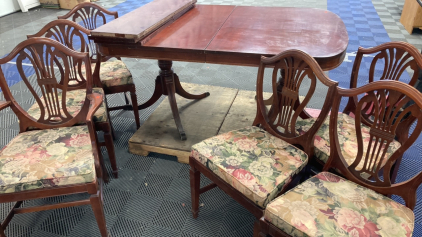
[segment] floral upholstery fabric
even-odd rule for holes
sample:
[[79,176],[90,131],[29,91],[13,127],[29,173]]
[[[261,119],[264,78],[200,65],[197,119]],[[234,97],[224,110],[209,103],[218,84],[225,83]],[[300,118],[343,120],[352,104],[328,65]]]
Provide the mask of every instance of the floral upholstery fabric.
[[[126,65],[120,60],[116,60],[114,61],[110,61],[102,62],[100,66],[100,78],[101,82],[104,87],[110,87],[131,84],[133,84],[133,80],[132,75]],[[85,67],[83,64],[81,71],[85,76]],[[94,72],[95,67],[95,63],[94,63],[90,65],[92,66],[92,72]]]
[[[73,90],[66,93],[67,100],[66,101],[66,107],[68,111],[72,116],[76,116],[80,111],[83,104],[86,99],[86,89],[81,89],[79,90]],[[95,122],[106,122],[107,120],[106,106],[104,100],[102,104],[98,109],[94,115],[93,120]],[[38,103],[34,103],[27,112],[31,116],[36,119],[40,119],[41,113]],[[104,96],[104,92],[102,88],[93,88],[93,93],[97,93]],[[58,97],[61,102],[62,97],[61,98],[61,92]],[[44,103],[43,99],[40,100]]]
[[334,237],[339,236],[351,236],[355,237],[372,236],[394,237],[411,236],[414,228],[414,213],[408,208],[384,196],[366,188],[327,172],[322,172],[299,185],[274,200],[267,205],[264,216],[265,219],[291,236],[330,236]]
[[307,157],[306,153],[261,129],[257,127],[246,127],[246,128],[229,132],[212,137],[192,146],[192,156],[225,181],[261,207],[265,207],[267,203],[273,199],[291,179],[293,175],[299,172],[307,164]]
[[66,185],[87,183],[95,181],[95,168],[90,136],[86,126],[74,126],[55,129],[38,130],[21,133],[17,136],[6,146],[0,152],[0,193],[9,193],[42,188]]
[[[338,138],[341,145],[341,152],[348,164],[352,164],[356,158],[357,154],[357,139],[355,125],[355,119],[344,113],[339,113],[338,120]],[[314,145],[315,147],[315,156],[324,163],[326,163],[330,155],[329,123],[329,116],[320,128],[315,137]],[[296,122],[296,127],[299,133],[302,133],[309,130],[316,120],[316,118],[311,118]],[[365,157],[370,136],[369,132],[370,128],[362,123],[362,137],[364,144],[364,150],[363,155]],[[394,140],[390,145],[385,155],[384,159],[385,161],[401,146],[399,142]],[[363,160],[357,167],[358,169],[363,167],[364,162]]]

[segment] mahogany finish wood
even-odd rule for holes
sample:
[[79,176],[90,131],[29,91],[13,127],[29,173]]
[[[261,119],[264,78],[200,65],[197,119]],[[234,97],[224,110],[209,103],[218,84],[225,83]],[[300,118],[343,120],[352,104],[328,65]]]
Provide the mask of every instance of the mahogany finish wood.
[[[334,100],[332,112],[330,119],[330,139],[333,145],[329,148],[331,156],[324,167],[325,172],[331,168],[337,168],[348,179],[358,184],[385,195],[398,195],[402,197],[405,202],[407,207],[414,209],[416,202],[416,190],[422,182],[422,172],[407,180],[396,184],[392,184],[390,176],[395,163],[403,154],[415,141],[419,136],[422,130],[422,94],[412,86],[402,82],[390,80],[375,81],[359,88],[348,89],[338,88]],[[368,103],[374,106],[372,120],[366,119],[362,116],[355,116],[356,130],[356,134],[358,142],[358,153],[355,161],[349,166],[342,155],[338,139],[337,132],[337,115],[341,98],[354,97],[361,97],[357,102],[354,114],[360,114]],[[363,146],[361,128],[361,123],[369,123],[371,138],[368,145],[366,156],[363,156]],[[403,142],[398,150],[396,151],[385,161],[381,159],[387,151],[389,145],[396,136],[401,138]],[[411,133],[407,131],[402,135],[402,126],[406,127],[415,122],[415,127]],[[362,170],[356,170],[357,165],[361,162],[365,162]],[[369,174],[372,179],[365,179],[365,174]],[[381,174],[383,178],[379,178]]]
[[[96,55],[90,52],[96,52],[96,45],[88,40],[88,36],[91,31],[72,21],[62,19],[51,21],[34,35],[28,35],[27,38],[40,37],[45,37],[53,39],[73,50],[78,50],[81,52],[89,52],[91,61],[96,61]],[[104,143],[97,142],[98,145],[106,147],[108,153],[114,176],[118,178],[118,171],[114,147],[113,136],[113,132],[111,124],[111,119],[108,109],[106,110],[107,116],[107,120],[104,122],[94,122],[97,131],[102,131],[104,134]],[[69,91],[77,89],[84,89],[87,85],[85,78],[79,76],[76,72],[76,65],[74,65],[71,76],[71,78],[69,78],[70,84],[67,88]],[[93,73],[94,85],[98,86],[102,86],[99,80],[99,60]],[[80,43],[80,48],[75,48],[73,44],[75,41]],[[108,101],[104,98],[106,105]]]
[[[258,72],[256,91],[257,95],[257,115],[252,125],[259,126],[264,129],[272,135],[300,148],[311,158],[315,150],[313,142],[315,135],[326,118],[330,110],[333,97],[338,82],[333,81],[328,78],[313,58],[304,52],[297,50],[288,50],[270,58],[262,57]],[[193,217],[197,218],[199,210],[199,195],[217,186],[238,202],[254,215],[258,219],[262,217],[264,209],[257,205],[193,157],[191,155],[189,159],[190,169],[190,177],[192,208]],[[319,116],[313,125],[305,134],[300,135],[296,134],[295,125],[299,116],[307,119],[307,115],[304,111],[307,104],[315,91],[317,80],[328,87],[328,90],[323,108]],[[266,68],[272,68],[272,93],[273,97],[271,109],[267,110],[264,104],[263,92],[264,74]],[[300,103],[299,96],[299,89],[304,80],[311,80],[310,90],[308,90],[304,100]],[[300,173],[294,176],[293,180],[280,191],[279,195],[287,191],[299,182],[302,177],[302,173],[306,171],[305,167]],[[215,184],[200,188],[200,175],[201,173],[211,180]],[[282,84],[278,83],[278,78],[280,74],[284,74],[284,79]]]
[[[350,82],[350,88],[357,88],[358,78],[363,58],[366,55],[374,55],[369,68],[369,72],[368,83],[379,80],[392,80],[399,81],[402,74],[411,71],[413,74],[408,84],[414,87],[418,79],[418,76],[422,67],[422,54],[412,45],[405,42],[388,42],[372,48],[367,49],[360,47],[357,52],[352,71]],[[396,140],[402,144],[407,140],[411,123],[407,124],[400,124],[400,128],[396,136]],[[373,104],[367,104],[361,113],[363,123],[369,126],[373,123],[368,121],[374,113],[374,109]],[[342,113],[350,114],[350,115],[355,113],[358,101],[357,97],[350,97],[346,106]],[[395,164],[390,177],[392,182],[395,182],[402,157],[400,157]],[[383,66],[382,75],[377,77],[375,74],[375,67],[377,64]]]
[[[15,58],[19,74],[40,107],[41,115],[38,120],[29,116],[25,110],[16,102],[7,84],[5,76],[0,66],[0,85],[6,102],[0,102],[0,110],[10,107],[19,119],[20,133],[26,132],[29,126],[41,129],[48,129],[71,126],[81,122],[86,122],[89,131],[95,165],[96,179],[91,183],[43,188],[18,192],[0,194],[0,203],[17,202],[0,226],[0,236],[5,237],[5,229],[15,214],[73,206],[78,206],[84,204],[90,204],[93,210],[102,236],[108,236],[102,200],[102,180],[108,178],[102,158],[100,149],[97,145],[97,136],[92,118],[102,103],[102,95],[92,93],[92,76],[90,67],[87,67],[86,90],[87,97],[79,113],[73,117],[64,106],[70,73],[74,66],[91,65],[88,53],[76,52],[70,49],[56,41],[46,38],[32,38],[22,42],[14,48],[10,54],[0,60],[0,65],[8,63]],[[90,193],[90,198],[85,200],[25,208],[19,208],[23,200],[52,197],[62,195],[76,194],[77,193]],[[22,64],[24,60],[30,60],[37,74],[36,83],[31,83],[25,74]],[[56,79],[54,67],[58,67],[61,75],[60,81]],[[58,100],[58,91],[62,91],[62,100]],[[36,91],[40,91],[44,97],[39,97]],[[62,118],[57,121],[57,117]]]
[[[190,9],[194,7],[196,0],[155,0],[113,21],[106,25],[99,27],[94,31],[92,32],[92,36],[108,37],[110,40],[135,43],[139,41],[168,22],[174,21]],[[141,15],[142,20],[138,20]],[[129,25],[128,22],[132,22]]]
[[[338,88],[334,94],[332,111],[330,117],[330,156],[323,170],[338,169],[349,180],[384,195],[397,195],[402,197],[407,207],[413,210],[416,204],[416,192],[422,181],[422,171],[406,180],[396,184],[392,184],[390,176],[395,164],[402,155],[416,140],[419,136],[422,130],[422,94],[413,87],[403,82],[390,80],[383,80],[370,83],[358,88],[346,89],[342,88]],[[344,158],[342,154],[338,137],[339,132],[337,127],[339,107],[342,98],[352,97],[360,98],[357,102],[357,106],[354,113],[359,114],[369,102],[374,105],[373,121],[368,121],[370,124],[370,139],[366,155],[367,156],[363,156],[363,140],[361,131],[362,127],[361,123],[364,118],[361,116],[355,116],[355,127],[357,132],[358,150],[357,157],[353,164],[349,165]],[[415,128],[398,150],[393,153],[387,160],[385,166],[382,158],[385,155],[389,145],[397,134],[400,133],[400,124],[407,123],[412,123],[416,121]],[[255,236],[288,236],[288,235],[261,217],[259,224],[255,225],[254,233],[260,233]],[[365,163],[362,169],[357,170],[357,165],[361,162]],[[415,103],[407,107],[408,102]],[[384,178],[379,178],[381,174]]]
[[[113,16],[116,20],[118,17],[118,12],[109,11],[94,3],[87,2],[85,3],[81,3],[77,5],[69,12],[63,16],[59,16],[58,19],[66,19],[71,18],[75,22],[81,20],[86,29],[90,30],[90,35],[98,26],[107,24],[106,15]],[[139,130],[140,124],[138,106],[137,101],[136,88],[134,84],[125,84],[127,85],[122,85],[106,87],[103,88],[106,95],[109,94],[124,93],[126,104],[122,106],[109,107],[107,103],[107,111],[120,110],[120,109],[131,110],[134,112],[135,122]],[[88,41],[91,45],[90,52],[92,61],[96,63],[96,66],[94,72],[94,81],[96,86],[102,87],[99,74],[100,70],[100,63],[108,60],[114,56],[106,55],[104,56],[98,53],[97,45],[90,40]],[[112,129],[110,132],[114,139],[114,130]],[[120,57],[115,57],[120,61]],[[117,169],[115,174],[117,178]],[[127,95],[129,92],[130,98]],[[111,118],[110,123],[111,125]]]
[[[171,24],[166,25],[151,35],[146,43],[120,43],[117,38],[114,42],[108,37],[90,36],[98,44],[100,53],[104,55],[120,57],[129,57],[155,59],[169,61],[183,61],[250,66],[259,66],[262,55],[271,56],[288,49],[297,48],[310,53],[324,70],[329,70],[338,66],[344,59],[348,42],[348,35],[344,24],[338,16],[331,12],[325,10],[301,8],[216,6],[217,5],[197,5]],[[138,107],[144,108],[154,103],[157,97],[163,95],[162,88],[167,88],[166,84],[156,81],[156,89],[150,101]],[[174,84],[180,84],[178,77],[174,77]],[[174,101],[171,107],[177,110],[177,105]],[[178,126],[179,131],[183,130],[182,125]],[[197,98],[191,94],[187,96]]]
[[58,16],[58,19],[65,19],[72,18],[72,21],[77,22],[81,21],[85,28],[89,30],[97,29],[98,25],[102,25],[106,24],[106,16],[113,16],[116,20],[118,17],[118,11],[110,11],[96,4],[88,2],[84,2],[77,5],[71,10],[66,14],[62,16]]
[[206,49],[208,63],[243,64],[243,61],[237,62],[236,58],[246,57],[248,62],[255,58],[254,64],[259,63],[260,55],[273,56],[285,50],[294,49],[302,50],[315,58],[324,70],[330,70],[340,65],[343,59],[348,42],[348,35],[344,24],[340,17],[330,11],[318,9],[304,8],[265,7],[237,6],[213,39]]

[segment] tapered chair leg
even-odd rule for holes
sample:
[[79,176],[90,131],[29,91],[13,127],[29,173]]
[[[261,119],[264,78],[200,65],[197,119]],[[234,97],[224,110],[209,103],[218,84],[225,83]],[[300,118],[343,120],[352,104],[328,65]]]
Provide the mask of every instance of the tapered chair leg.
[[260,235],[262,234],[261,231],[260,224],[259,220],[255,220],[254,225],[253,233],[253,237],[262,237],[260,236],[264,237],[266,235]]
[[130,93],[131,97],[132,106],[134,114],[136,125],[138,130],[140,128],[140,124],[139,113],[137,99],[136,90],[134,85],[131,89]]
[[190,169],[190,180],[191,192],[192,212],[194,218],[196,219],[198,215],[199,209],[199,205],[200,185],[200,172],[197,170],[191,164]]
[[116,158],[115,153],[113,138],[111,132],[112,128],[111,128],[110,124],[107,124],[104,132],[104,138],[109,158],[112,168],[114,177],[117,178],[118,178],[118,171]]
[[6,237],[5,232],[4,234],[4,230],[2,226],[0,226],[0,237]]
[[111,131],[111,135],[114,141],[116,139],[113,126],[112,124],[112,120],[109,112],[109,108],[108,103],[106,97],[105,100],[104,99],[106,106],[107,109],[106,110],[108,121],[109,124],[111,128],[110,133]]
[[126,93],[127,92],[123,92],[125,100],[126,105],[129,105],[130,103],[130,102]]
[[105,217],[103,206],[103,203],[101,197],[100,191],[98,190],[97,194],[95,194],[91,195],[90,200],[91,206],[95,216],[100,232],[102,237],[107,237],[108,235]]

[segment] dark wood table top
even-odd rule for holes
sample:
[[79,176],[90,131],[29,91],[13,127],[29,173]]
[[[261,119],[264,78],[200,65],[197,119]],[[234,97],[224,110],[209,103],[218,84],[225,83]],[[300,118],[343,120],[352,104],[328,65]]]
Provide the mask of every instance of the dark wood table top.
[[196,0],[155,0],[128,13],[104,25],[97,28],[90,33],[94,36],[102,37],[108,37],[118,39],[124,42],[131,42],[136,43],[145,36],[162,26],[167,22],[175,20],[174,18],[178,18],[179,16],[195,6]]
[[343,61],[348,43],[348,36],[346,28],[340,17],[330,11],[318,9],[301,8],[265,7],[241,6],[206,5],[197,5],[175,21],[162,29],[143,42],[133,43],[120,43],[100,37],[93,37],[94,41],[99,44],[100,51],[104,54],[114,56],[147,58],[165,60],[203,62],[225,64],[258,66],[262,55],[271,56],[288,49],[301,49],[315,58],[324,70],[329,70],[335,68]]

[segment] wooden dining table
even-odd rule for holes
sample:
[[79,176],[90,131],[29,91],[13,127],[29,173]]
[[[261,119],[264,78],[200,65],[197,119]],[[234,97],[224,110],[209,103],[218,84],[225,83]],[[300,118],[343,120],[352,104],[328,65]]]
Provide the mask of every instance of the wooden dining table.
[[[160,70],[155,82],[155,90],[151,98],[138,108],[143,109],[152,105],[163,95],[167,95],[178,131],[182,140],[187,138],[180,118],[175,95],[176,93],[184,98],[196,100],[209,96],[208,92],[198,95],[194,95],[184,90],[176,73],[172,72],[172,61],[182,61],[259,67],[261,56],[272,56],[289,49],[297,49],[302,50],[314,57],[323,70],[332,70],[341,64],[345,56],[348,43],[348,36],[345,25],[338,15],[326,10],[307,8],[265,7],[217,5],[201,5],[197,4],[174,21],[163,25],[141,41],[135,42],[124,39],[124,28],[133,22],[142,21],[142,17],[137,13],[122,19],[116,23],[111,22],[93,31],[91,37],[97,45],[100,53],[107,56],[157,59]],[[121,37],[110,37],[112,35]]]

